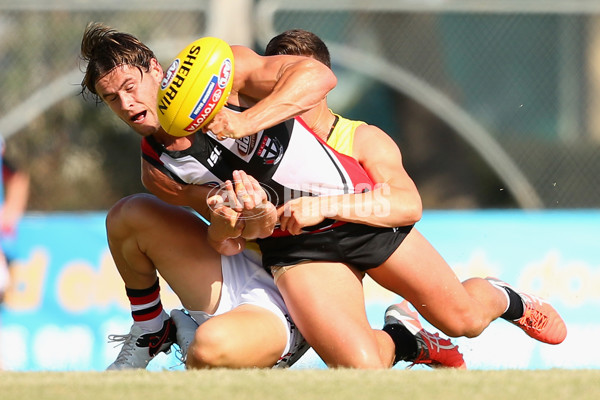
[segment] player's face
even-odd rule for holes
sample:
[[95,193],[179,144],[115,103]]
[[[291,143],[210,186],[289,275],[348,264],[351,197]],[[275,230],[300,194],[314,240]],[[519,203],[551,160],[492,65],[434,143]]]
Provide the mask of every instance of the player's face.
[[128,65],[118,66],[98,80],[95,87],[98,94],[114,113],[137,132],[143,136],[154,134],[160,129],[160,124],[158,119],[156,102],[159,85],[162,78],[162,70],[159,64],[153,60],[153,64],[149,72],[141,71],[136,67]]

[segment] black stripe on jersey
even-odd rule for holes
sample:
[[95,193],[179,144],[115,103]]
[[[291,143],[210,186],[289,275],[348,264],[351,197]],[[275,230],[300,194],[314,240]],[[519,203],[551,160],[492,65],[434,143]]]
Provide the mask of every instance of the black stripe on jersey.
[[185,182],[176,175],[172,173],[162,164],[150,156],[146,155],[147,154],[142,154],[142,158],[168,177],[181,184],[186,184],[186,182]]
[[343,184],[343,189],[344,193],[350,193],[349,189],[349,185],[345,175],[344,174],[341,169],[339,164],[339,160],[333,156],[331,151],[332,149],[331,147],[324,143],[319,140],[318,142],[324,150],[332,162],[332,163],[335,167],[340,177],[340,179]]
[[[200,132],[196,132],[191,145],[188,149],[174,151],[166,149],[163,145],[157,142],[154,137],[150,136],[146,137],[150,145],[159,155],[163,153],[174,159],[179,159],[186,156],[191,157],[195,159],[220,180],[223,181],[232,179],[232,174],[233,170],[227,164],[222,162],[222,155],[228,152],[226,148],[219,144],[219,141],[212,138],[206,134]],[[176,180],[181,183],[186,183],[177,176]]]
[[[345,193],[353,193],[354,189],[350,192],[349,187],[350,186],[342,169],[340,165],[341,161],[334,155],[339,153],[325,142],[319,138],[317,134],[311,129],[306,124],[302,119],[298,118],[298,123],[305,127],[315,138],[318,143],[323,149],[335,167],[340,177],[340,181],[342,182],[343,186],[343,192]],[[333,130],[339,119],[337,115],[331,130]]]
[[227,103],[225,104],[225,108],[229,109],[236,112],[242,112],[248,109],[248,107],[242,107],[240,106]]
[[[142,158],[153,166],[168,177],[181,184],[186,184],[180,177],[173,173],[160,162],[150,155],[142,151]],[[144,138],[149,146],[156,152],[158,156],[164,151],[164,147],[157,142],[153,136],[148,136]]]
[[189,155],[193,157],[215,176],[222,181],[231,180],[233,171],[229,164],[223,162],[223,155],[227,153],[228,149],[220,144],[219,141],[202,132],[197,132],[195,135],[193,145],[183,153],[171,153],[175,159],[183,155]]

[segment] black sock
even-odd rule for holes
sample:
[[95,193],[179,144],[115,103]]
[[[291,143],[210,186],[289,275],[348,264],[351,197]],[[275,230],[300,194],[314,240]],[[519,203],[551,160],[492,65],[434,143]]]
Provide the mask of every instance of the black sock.
[[417,341],[414,335],[404,326],[400,324],[388,324],[383,327],[382,330],[389,334],[395,345],[395,356],[394,365],[399,361],[413,361],[417,357],[418,349]]
[[125,286],[127,296],[130,297],[142,297],[150,295],[160,290],[160,288],[159,279],[157,278],[155,282],[151,287],[144,289],[133,289],[126,287]]
[[508,294],[509,298],[509,304],[508,308],[502,316],[501,314],[501,318],[511,321],[518,320],[523,316],[524,312],[524,307],[523,302],[520,296],[512,289],[507,287],[503,287]]

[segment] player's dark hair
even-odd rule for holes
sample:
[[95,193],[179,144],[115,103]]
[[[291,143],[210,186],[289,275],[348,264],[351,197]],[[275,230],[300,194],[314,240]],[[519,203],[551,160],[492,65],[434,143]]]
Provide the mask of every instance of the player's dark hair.
[[272,38],[265,48],[265,55],[301,55],[311,57],[321,62],[331,68],[330,54],[328,49],[324,42],[314,33],[300,29],[293,29],[284,32]]
[[96,23],[92,22],[86,27],[81,44],[81,59],[87,63],[84,77],[81,83],[82,88],[81,92],[82,96],[87,91],[93,95],[99,100],[95,87],[97,81],[116,67],[122,65],[127,65],[134,66],[146,72],[150,71],[151,60],[156,58],[153,52],[137,38],[130,34],[117,31],[101,23]]

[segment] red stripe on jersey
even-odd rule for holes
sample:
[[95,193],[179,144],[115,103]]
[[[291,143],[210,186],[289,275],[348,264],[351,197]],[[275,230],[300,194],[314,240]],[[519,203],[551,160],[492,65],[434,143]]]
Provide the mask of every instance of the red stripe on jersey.
[[358,185],[358,189],[354,192],[363,192],[364,189],[373,190],[374,184],[371,178],[356,159],[347,155],[340,153],[329,145],[310,128],[309,128],[304,120],[299,116],[294,119],[298,122],[308,131],[326,148],[330,150],[330,154],[339,162],[344,171],[346,171],[350,179],[352,180],[351,185],[356,188]]
[[152,147],[148,142],[146,137],[143,137],[141,143],[141,148],[142,154],[146,155],[150,157],[158,162],[162,164],[162,162],[159,155]]

